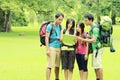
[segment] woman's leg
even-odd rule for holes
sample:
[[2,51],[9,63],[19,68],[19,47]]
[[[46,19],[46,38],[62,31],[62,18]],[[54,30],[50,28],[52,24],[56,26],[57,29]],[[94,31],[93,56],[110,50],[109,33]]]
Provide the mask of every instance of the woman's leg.
[[68,73],[68,79],[71,80],[72,80],[73,68],[74,68],[75,56],[75,52],[71,50],[70,52],[69,50],[68,61],[68,70],[69,68]]
[[88,73],[87,64],[88,60],[89,59],[85,60],[85,54],[83,57],[83,80],[88,80]]
[[64,74],[65,80],[68,80],[68,70],[67,69],[65,70],[64,68]]
[[80,70],[79,72],[80,76],[80,80],[81,80],[85,79],[82,77],[84,76],[83,72],[84,74],[83,70]]
[[85,71],[83,73],[83,80],[88,80],[88,73],[89,72]]
[[72,76],[73,72],[69,70],[68,72],[69,80],[72,80]]
[[68,66],[67,68],[68,64],[68,51],[64,50],[61,52],[61,56],[62,68],[64,70],[64,74],[65,80],[68,80]]

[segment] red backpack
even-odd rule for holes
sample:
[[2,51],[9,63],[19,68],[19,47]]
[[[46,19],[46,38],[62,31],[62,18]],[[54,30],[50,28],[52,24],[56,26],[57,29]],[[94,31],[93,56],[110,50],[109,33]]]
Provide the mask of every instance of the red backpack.
[[[44,45],[45,47],[45,39],[46,29],[48,24],[53,23],[53,21],[45,21],[47,22],[43,22],[39,30],[40,41],[41,45],[40,46]],[[57,37],[57,35],[56,31],[54,29],[54,24],[50,24],[52,25],[52,29],[50,33],[50,37],[51,35],[54,31],[55,31],[56,35]],[[49,38],[49,42],[53,41],[53,39],[51,38]],[[61,24],[60,26],[60,31],[61,29]],[[56,40],[55,37],[54,40]]]

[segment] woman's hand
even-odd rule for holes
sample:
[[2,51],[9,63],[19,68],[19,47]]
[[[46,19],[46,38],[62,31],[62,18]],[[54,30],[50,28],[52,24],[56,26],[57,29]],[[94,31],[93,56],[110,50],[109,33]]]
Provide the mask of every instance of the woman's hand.
[[88,58],[88,54],[85,54],[84,59],[87,60]]

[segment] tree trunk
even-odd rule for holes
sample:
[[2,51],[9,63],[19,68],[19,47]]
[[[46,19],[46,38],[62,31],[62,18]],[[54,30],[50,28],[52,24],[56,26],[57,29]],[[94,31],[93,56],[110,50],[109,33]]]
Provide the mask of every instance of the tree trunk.
[[0,32],[3,31],[4,22],[5,20],[4,16],[4,12],[1,8],[0,10]]
[[116,2],[113,1],[112,4],[112,10],[111,17],[113,26],[115,23],[116,25],[116,19],[115,21],[116,16],[116,12],[117,14],[116,9],[117,11],[116,6]]
[[97,16],[97,22],[99,23],[101,20],[99,13]]
[[115,23],[116,25],[116,19],[115,21],[116,15],[114,11],[112,11],[112,16],[111,17],[113,26]]
[[100,0],[97,0],[97,7],[98,5],[97,10],[98,8],[97,15],[97,22],[100,22],[101,21],[100,14]]
[[10,32],[11,30],[11,18],[12,12],[10,11],[9,10],[7,14],[6,17],[7,15],[6,27],[6,32]]
[[10,32],[11,30],[11,16],[12,12],[10,11],[5,12],[1,10],[0,13],[2,13],[2,15],[0,15],[1,20],[0,23],[1,24],[0,27],[0,31],[5,32]]
[[4,17],[5,21],[4,19],[4,24],[2,28],[2,32],[6,32],[6,28],[5,30],[6,26],[7,18],[6,14],[7,16],[7,12],[4,12]]

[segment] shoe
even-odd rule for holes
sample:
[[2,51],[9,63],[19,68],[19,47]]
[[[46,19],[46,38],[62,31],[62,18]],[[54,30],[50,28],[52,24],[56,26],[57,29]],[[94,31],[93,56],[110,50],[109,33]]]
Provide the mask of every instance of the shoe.
[[110,48],[110,52],[115,52],[115,49],[114,48]]

